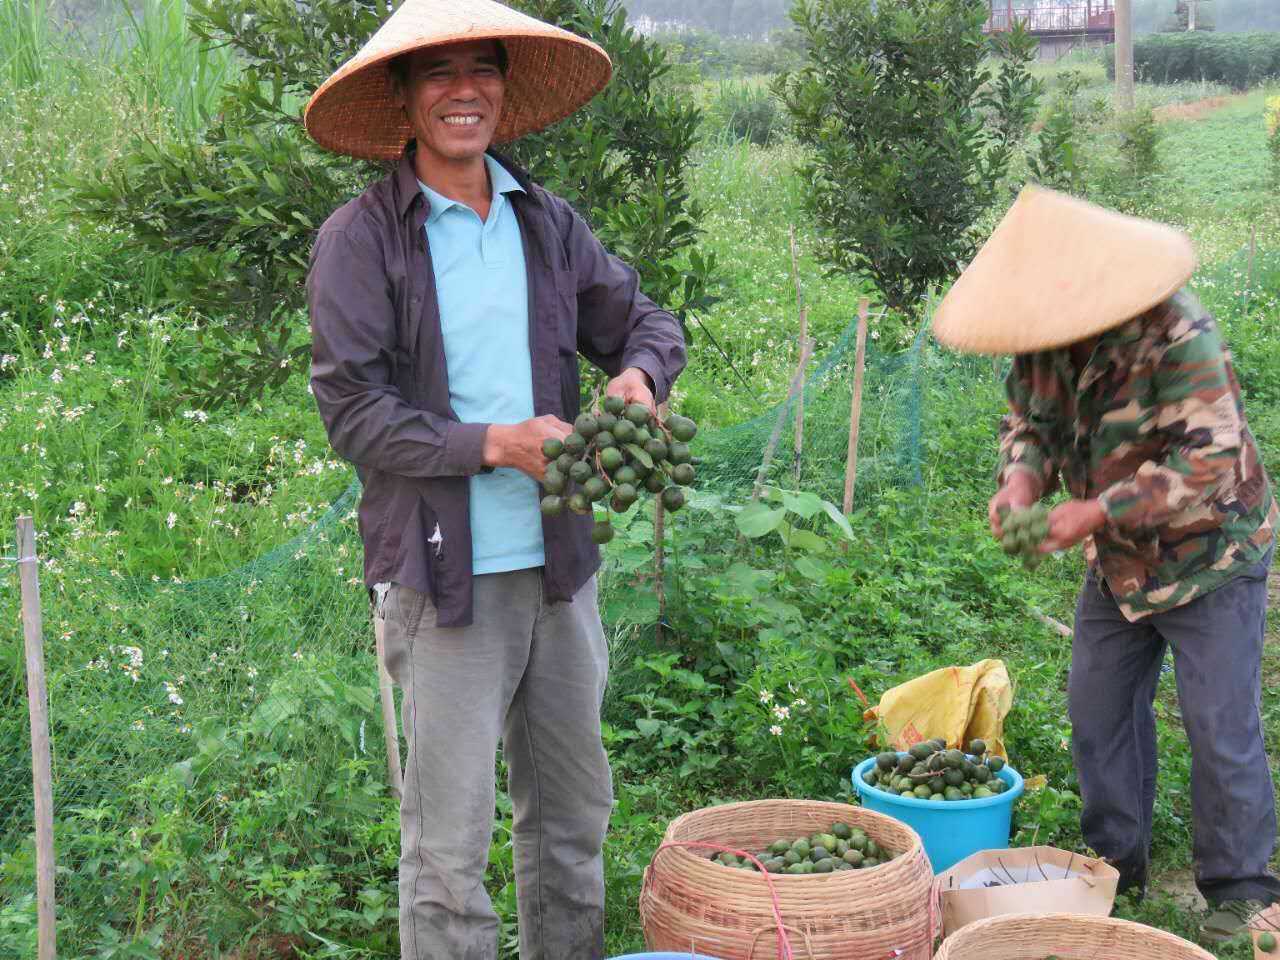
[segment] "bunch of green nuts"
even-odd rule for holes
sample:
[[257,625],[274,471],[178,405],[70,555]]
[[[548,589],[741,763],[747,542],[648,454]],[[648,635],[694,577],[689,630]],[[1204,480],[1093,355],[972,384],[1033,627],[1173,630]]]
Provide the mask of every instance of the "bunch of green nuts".
[[[698,431],[693,420],[675,415],[662,422],[643,404],[627,404],[620,397],[608,396],[598,410],[581,414],[574,423],[574,431],[562,440],[547,439],[541,449],[549,462],[541,484],[545,492],[540,509],[545,516],[558,516],[567,509],[581,515],[594,514],[594,504],[605,500],[615,513],[624,513],[646,493],[658,496],[668,511],[677,511],[687,502],[683,488],[695,482],[695,460],[688,445]],[[604,544],[613,539],[614,531],[607,512],[597,514],[592,536],[595,543]]]
[[976,738],[968,744],[967,752],[959,749],[947,749],[946,740],[936,739],[916,743],[903,753],[888,751],[877,755],[876,762],[863,773],[863,781],[869,786],[905,797],[940,802],[954,802],[992,797],[1007,791],[1008,785],[999,775],[1006,765],[1000,756],[989,756],[986,742]]
[[[807,837],[776,840],[756,857],[768,872],[798,875],[831,873],[857,869],[869,869],[893,859],[895,855],[884,848],[862,830],[845,823],[835,823],[829,831],[816,833]],[[752,860],[729,853],[713,853],[709,859],[726,867],[756,871],[760,870]]]
[[1026,569],[1035,571],[1045,556],[1038,551],[1040,546],[1049,535],[1049,508],[1046,504],[1038,503],[1027,508],[1011,510],[1005,506],[1000,509],[1002,535],[1001,546],[1008,556],[1021,556]]

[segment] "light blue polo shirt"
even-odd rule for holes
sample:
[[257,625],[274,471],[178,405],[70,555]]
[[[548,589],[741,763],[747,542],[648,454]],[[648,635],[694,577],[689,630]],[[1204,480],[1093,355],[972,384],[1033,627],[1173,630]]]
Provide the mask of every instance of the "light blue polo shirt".
[[[419,183],[431,207],[425,227],[436,282],[452,408],[463,423],[517,424],[534,416],[526,266],[519,224],[507,193],[524,190],[509,172],[491,157],[485,156],[494,199],[486,222],[467,205],[450,199]],[[470,478],[470,517],[473,545],[473,573],[479,575],[540,567],[545,561],[538,484],[513,468],[501,468]]]

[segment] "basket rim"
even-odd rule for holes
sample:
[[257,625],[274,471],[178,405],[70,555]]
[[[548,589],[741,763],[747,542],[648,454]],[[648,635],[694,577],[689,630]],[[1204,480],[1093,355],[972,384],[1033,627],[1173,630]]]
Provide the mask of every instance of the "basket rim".
[[959,950],[969,946],[971,942],[981,943],[999,936],[1002,928],[1039,924],[1046,927],[1045,934],[1050,934],[1053,927],[1070,925],[1076,929],[1091,928],[1100,931],[1106,929],[1123,929],[1150,939],[1155,947],[1160,942],[1167,946],[1177,945],[1190,950],[1191,955],[1206,960],[1214,960],[1213,955],[1196,944],[1160,928],[1124,919],[1099,915],[1059,912],[1037,912],[1033,911],[998,915],[971,922],[944,939],[935,960],[950,960],[953,950]]
[[[805,808],[844,813],[853,827],[855,819],[869,820],[877,826],[909,840],[909,844],[891,859],[871,868],[848,871],[835,871],[830,874],[769,874],[772,880],[785,886],[819,878],[828,883],[857,883],[875,880],[885,875],[881,872],[884,868],[901,869],[917,857],[924,860],[932,871],[922,839],[915,829],[899,820],[869,808],[832,801],[819,801],[789,798],[769,798],[758,800],[736,802],[701,808],[684,813],[670,822],[663,836],[663,844],[694,838],[675,836],[676,830],[706,816],[723,814],[728,811],[761,811],[766,809]],[[749,880],[756,876],[754,872],[749,874],[721,865],[685,847],[673,847],[664,853],[665,857],[683,862],[685,867],[699,865],[725,871],[724,881]],[[654,869],[656,855],[646,869]]]

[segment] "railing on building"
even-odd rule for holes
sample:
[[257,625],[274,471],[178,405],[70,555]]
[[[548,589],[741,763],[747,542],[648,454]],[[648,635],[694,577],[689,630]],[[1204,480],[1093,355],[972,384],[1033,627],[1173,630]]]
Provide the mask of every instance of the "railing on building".
[[1032,34],[1060,34],[1074,32],[1098,32],[1115,31],[1115,12],[1110,0],[1090,0],[1080,3],[1046,5],[1042,4],[1027,8],[1014,8],[1011,0],[999,5],[997,0],[991,0],[990,15],[985,28],[986,32],[1008,31],[1016,23],[1023,23]]

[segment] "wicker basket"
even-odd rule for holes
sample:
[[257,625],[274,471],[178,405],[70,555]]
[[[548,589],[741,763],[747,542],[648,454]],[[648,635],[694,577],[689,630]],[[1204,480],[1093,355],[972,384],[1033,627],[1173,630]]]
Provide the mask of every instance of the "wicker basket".
[[970,923],[945,940],[935,960],[1041,960],[1052,955],[1064,960],[1213,960],[1213,956],[1201,948],[1170,933],[1128,921],[1083,914],[1013,914],[994,917]]
[[[919,836],[908,827],[884,815],[844,804],[793,800],[768,800],[719,806],[689,813],[670,823],[664,843],[702,841],[757,853],[777,839],[808,835],[842,821],[856,827],[899,856],[873,869],[800,876],[769,874],[795,960],[930,960],[937,922],[931,868]],[[679,847],[660,848],[645,873],[639,905],[647,944],[653,950],[692,950],[727,960],[773,960],[779,952],[773,899],[765,875],[726,867],[708,860],[707,854]]]

